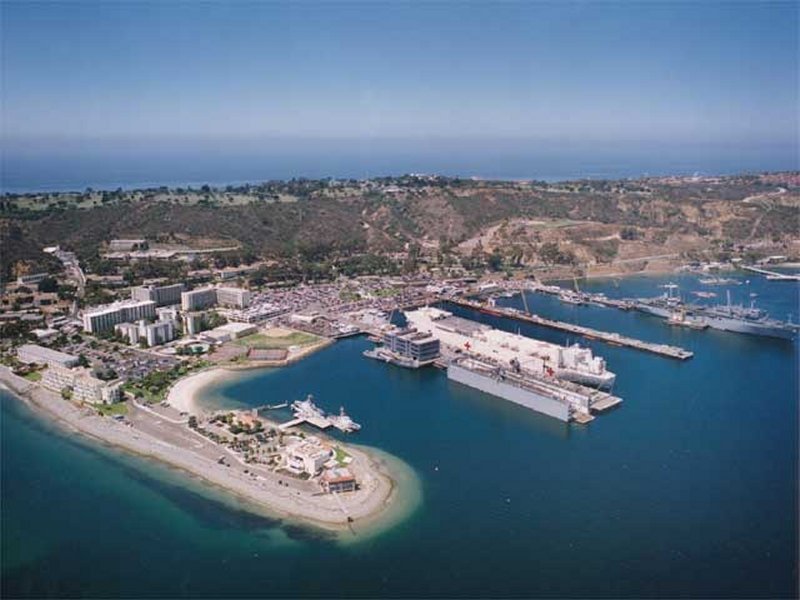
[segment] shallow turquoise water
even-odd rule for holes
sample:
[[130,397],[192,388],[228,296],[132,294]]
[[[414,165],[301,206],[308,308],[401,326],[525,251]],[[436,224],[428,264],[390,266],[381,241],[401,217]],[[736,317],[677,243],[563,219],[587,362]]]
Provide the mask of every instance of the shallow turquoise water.
[[[71,440],[43,425],[7,395],[2,400],[2,596],[373,596],[702,596],[783,597],[797,594],[798,352],[795,344],[723,333],[673,330],[651,317],[598,308],[564,306],[547,297],[530,296],[531,307],[543,314],[691,348],[697,357],[684,363],[597,343],[595,347],[619,376],[615,391],[626,400],[620,408],[584,427],[566,425],[447,381],[442,371],[406,371],[359,357],[367,340],[351,338],[286,369],[255,372],[209,393],[209,402],[254,405],[294,399],[311,392],[328,411],[343,405],[365,428],[352,440],[395,454],[415,469],[422,485],[422,505],[408,519],[380,536],[343,545],[323,534],[236,510],[164,468]],[[732,286],[734,297],[758,293],[759,304],[780,317],[797,308],[797,286],[752,279],[750,285]],[[655,295],[666,278],[641,277],[585,284],[610,295]],[[565,335],[523,326],[519,329],[563,343]],[[487,319],[514,331],[518,324]],[[681,283],[687,290],[696,280],[686,276]]]

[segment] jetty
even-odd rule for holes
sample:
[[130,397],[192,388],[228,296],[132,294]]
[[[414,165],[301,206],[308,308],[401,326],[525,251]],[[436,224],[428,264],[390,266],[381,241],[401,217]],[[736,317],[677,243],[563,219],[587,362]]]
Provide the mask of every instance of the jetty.
[[674,346],[648,342],[616,333],[612,333],[560,321],[545,318],[537,315],[495,306],[490,306],[474,301],[461,298],[451,298],[447,300],[455,305],[474,310],[494,316],[507,318],[537,325],[581,336],[588,339],[600,341],[613,345],[632,348],[670,358],[681,360],[686,360],[693,357],[693,352]]
[[800,275],[797,275],[781,273],[749,265],[743,265],[741,268],[745,270],[766,276],[766,280],[777,281],[800,281]]

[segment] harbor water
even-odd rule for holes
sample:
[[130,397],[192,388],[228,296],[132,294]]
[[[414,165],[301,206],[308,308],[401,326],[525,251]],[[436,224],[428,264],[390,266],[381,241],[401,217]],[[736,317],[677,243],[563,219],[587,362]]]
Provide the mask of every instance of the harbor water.
[[[251,371],[206,392],[206,406],[253,406],[284,403],[313,394],[318,405],[330,413],[342,406],[364,428],[348,440],[384,450],[414,468],[419,494],[404,520],[372,536],[360,531],[340,537],[251,513],[226,497],[158,464],[78,440],[41,421],[23,403],[2,395],[2,597],[165,597],[407,596],[444,597],[791,597],[797,594],[798,342],[669,327],[662,319],[608,308],[564,305],[552,297],[531,293],[527,304],[540,315],[691,349],[695,358],[683,362],[597,342],[590,344],[618,376],[614,391],[625,403],[586,426],[569,425],[455,383],[437,369],[405,370],[360,356],[371,344],[364,338],[346,339],[285,369]],[[618,297],[659,295],[668,281],[678,282],[683,293],[701,289],[748,303],[751,296],[777,319],[798,308],[798,285],[748,275],[739,286],[702,286],[694,275],[599,280],[582,284],[582,289]],[[454,313],[559,343],[582,341],[554,331],[454,308]],[[499,304],[522,307],[519,297],[499,300]]]

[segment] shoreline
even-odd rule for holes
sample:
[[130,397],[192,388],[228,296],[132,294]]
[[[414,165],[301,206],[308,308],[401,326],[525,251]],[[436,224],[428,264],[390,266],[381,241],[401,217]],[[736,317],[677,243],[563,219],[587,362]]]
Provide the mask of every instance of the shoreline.
[[306,347],[282,360],[271,360],[251,361],[241,364],[220,364],[189,374],[175,382],[168,391],[165,400],[168,404],[180,412],[185,412],[190,415],[200,416],[203,411],[198,402],[198,396],[203,389],[213,385],[233,378],[237,372],[271,368],[281,368],[292,364],[333,344],[334,340],[324,339],[319,342]]
[[[309,494],[284,488],[254,474],[246,475],[207,459],[195,452],[169,443],[141,430],[95,414],[93,409],[78,407],[55,394],[12,374],[7,368],[0,370],[0,386],[18,401],[25,403],[35,414],[60,428],[66,433],[77,434],[91,441],[142,458],[150,459],[181,472],[191,480],[198,481],[204,486],[221,492],[225,498],[254,513],[336,533],[353,532],[358,528],[358,539],[365,538],[389,528],[406,517],[413,506],[404,506],[395,478],[395,471],[414,471],[399,459],[377,449],[342,444],[358,463],[362,482],[361,489],[348,495]],[[218,374],[211,369],[209,377],[216,381]],[[193,387],[199,390],[201,386],[195,380]],[[233,456],[221,447],[221,453]]]

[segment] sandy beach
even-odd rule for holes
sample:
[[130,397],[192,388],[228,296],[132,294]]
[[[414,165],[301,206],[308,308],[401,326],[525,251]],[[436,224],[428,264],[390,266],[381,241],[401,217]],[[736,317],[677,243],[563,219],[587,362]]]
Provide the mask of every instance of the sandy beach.
[[217,367],[195,373],[179,380],[170,388],[166,400],[168,404],[180,412],[199,416],[202,411],[197,402],[199,391],[212,384],[224,381],[235,374],[231,371],[223,368]]
[[[4,366],[0,371],[0,382],[16,397],[21,399],[43,416],[74,432],[141,456],[153,458],[180,469],[208,484],[221,488],[255,512],[293,520],[333,531],[383,529],[388,525],[385,521],[401,518],[405,513],[393,506],[398,495],[395,482],[388,471],[390,462],[378,451],[374,456],[365,448],[346,446],[347,452],[354,458],[351,468],[359,480],[360,490],[337,496],[293,489],[280,484],[278,475],[257,472],[251,465],[245,465],[234,453],[209,441],[186,426],[169,423],[133,406],[132,410],[138,411],[133,426],[97,414],[92,409],[79,407],[55,394],[14,375]],[[198,410],[194,403],[198,392],[202,387],[231,374],[221,369],[213,369],[186,378],[174,386],[174,402],[185,409]],[[216,459],[220,454],[225,455],[228,465],[221,465]],[[164,435],[153,435],[155,431],[168,433]]]

